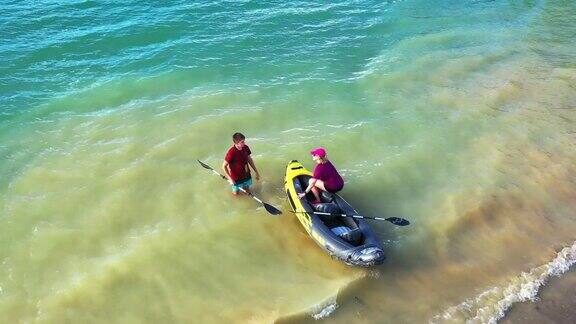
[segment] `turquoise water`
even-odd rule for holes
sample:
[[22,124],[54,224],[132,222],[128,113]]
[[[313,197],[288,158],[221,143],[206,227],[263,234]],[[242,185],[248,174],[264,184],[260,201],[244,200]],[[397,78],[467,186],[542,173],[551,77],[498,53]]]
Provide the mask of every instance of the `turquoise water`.
[[[575,3],[568,1],[405,1],[335,1],[330,3],[233,1],[165,1],[158,5],[137,1],[11,1],[0,4],[0,211],[0,319],[4,322],[237,322],[310,321],[323,316],[334,322],[489,322],[499,319],[513,303],[532,298],[549,276],[563,273],[575,261],[576,159],[576,88]],[[385,223],[373,223],[390,257],[384,265],[371,270],[352,268],[331,259],[313,243],[290,213],[283,192],[284,167],[293,158],[312,168],[308,149],[323,145],[347,182],[342,195],[363,213],[373,216],[397,215],[413,223],[404,229]],[[263,178],[254,188],[257,195],[285,211],[283,217],[270,217],[250,199],[232,199],[224,183],[197,165],[196,158],[218,167],[235,131],[244,132]]]

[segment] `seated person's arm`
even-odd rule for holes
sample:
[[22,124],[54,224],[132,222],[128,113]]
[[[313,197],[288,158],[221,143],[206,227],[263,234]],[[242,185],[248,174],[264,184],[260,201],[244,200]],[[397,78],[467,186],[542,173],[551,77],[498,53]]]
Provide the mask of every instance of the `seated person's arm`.
[[318,179],[312,178],[311,178],[312,180],[309,184],[308,186],[303,193],[298,193],[299,197],[303,197],[308,193],[310,192],[313,187],[314,187],[317,180]]

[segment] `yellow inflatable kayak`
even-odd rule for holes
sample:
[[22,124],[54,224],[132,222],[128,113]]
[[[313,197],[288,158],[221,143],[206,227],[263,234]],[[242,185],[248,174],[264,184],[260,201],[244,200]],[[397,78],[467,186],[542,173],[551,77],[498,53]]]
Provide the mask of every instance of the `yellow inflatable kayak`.
[[304,198],[298,198],[298,193],[304,192],[312,175],[303,165],[296,160],[292,160],[287,166],[285,178],[285,190],[292,209],[302,225],[315,242],[332,256],[341,260],[348,264],[360,266],[369,266],[381,264],[385,258],[381,242],[371,229],[366,220],[349,217],[340,217],[340,214],[357,215],[356,210],[337,194],[322,192],[322,203],[313,205],[309,202],[314,198],[311,192]]

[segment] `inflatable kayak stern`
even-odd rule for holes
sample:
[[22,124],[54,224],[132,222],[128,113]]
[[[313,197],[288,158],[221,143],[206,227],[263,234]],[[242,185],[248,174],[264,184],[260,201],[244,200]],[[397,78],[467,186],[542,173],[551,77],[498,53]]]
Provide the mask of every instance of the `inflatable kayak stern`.
[[367,247],[358,251],[357,251],[350,256],[347,262],[354,265],[364,266],[368,267],[369,266],[378,265],[383,263],[385,259],[385,255],[382,249],[375,247]]

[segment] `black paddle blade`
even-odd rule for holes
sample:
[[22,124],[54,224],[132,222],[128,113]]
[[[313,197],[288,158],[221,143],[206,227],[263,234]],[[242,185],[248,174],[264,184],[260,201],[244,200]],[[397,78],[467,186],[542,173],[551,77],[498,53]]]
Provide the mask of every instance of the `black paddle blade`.
[[197,160],[200,164],[201,166],[207,169],[212,170],[212,168],[206,164],[205,164],[199,160]]
[[386,218],[385,220],[390,222],[395,225],[400,226],[406,226],[410,224],[411,223],[407,220],[402,218],[396,217],[388,217],[390,218]]
[[265,203],[263,203],[263,204],[265,208],[270,214],[274,215],[278,215],[282,214],[282,212],[276,208],[269,204]]

